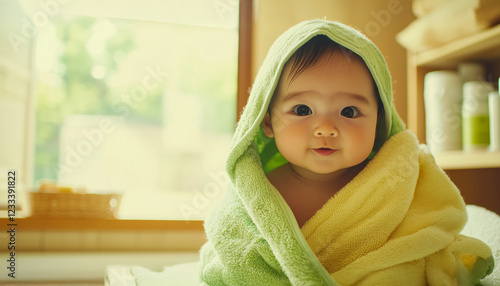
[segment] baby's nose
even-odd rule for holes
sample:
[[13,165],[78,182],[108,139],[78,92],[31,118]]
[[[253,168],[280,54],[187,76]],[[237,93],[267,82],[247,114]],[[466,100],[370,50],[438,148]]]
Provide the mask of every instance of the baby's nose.
[[317,137],[337,137],[338,135],[338,130],[335,125],[331,122],[324,122],[318,126],[314,131],[314,135]]

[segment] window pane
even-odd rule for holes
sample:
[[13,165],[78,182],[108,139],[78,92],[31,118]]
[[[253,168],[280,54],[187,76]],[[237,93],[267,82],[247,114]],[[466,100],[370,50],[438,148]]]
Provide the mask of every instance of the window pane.
[[[237,53],[238,35],[238,7],[229,1],[223,10],[211,1],[197,0],[198,8],[189,8],[189,3],[178,1],[153,2],[153,7],[136,1],[136,15],[131,7],[125,8],[121,5],[104,10],[100,7],[94,9],[69,7],[83,15],[62,12],[50,19],[50,23],[40,29],[37,39],[36,64],[39,73],[36,91],[36,122],[35,183],[48,179],[55,180],[62,185],[83,188],[92,193],[124,192],[120,214],[122,218],[202,219],[222,194],[227,181],[224,164],[236,118]],[[171,11],[159,21],[156,10]],[[151,14],[144,13],[149,9]]]

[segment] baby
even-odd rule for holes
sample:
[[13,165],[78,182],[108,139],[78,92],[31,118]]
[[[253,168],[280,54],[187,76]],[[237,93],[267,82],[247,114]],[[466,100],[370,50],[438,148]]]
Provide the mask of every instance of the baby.
[[368,158],[374,147],[377,123],[379,116],[379,99],[374,82],[368,69],[361,58],[323,35],[319,35],[313,38],[300,48],[286,64],[271,102],[269,111],[265,116],[262,127],[267,137],[274,137],[279,151],[289,162],[268,173],[268,179],[278,190],[290,207],[300,227],[337,192],[356,176],[365,166]]
[[247,104],[236,129],[226,167],[232,183],[225,196],[204,223],[208,240],[201,250],[201,280],[211,285],[473,285],[493,270],[493,260],[490,248],[482,242],[459,234],[467,219],[464,202],[456,187],[439,167],[425,146],[420,146],[411,131],[406,130],[392,103],[392,81],[384,58],[375,45],[359,32],[345,25],[323,20],[301,22],[280,36],[271,48],[256,78]]

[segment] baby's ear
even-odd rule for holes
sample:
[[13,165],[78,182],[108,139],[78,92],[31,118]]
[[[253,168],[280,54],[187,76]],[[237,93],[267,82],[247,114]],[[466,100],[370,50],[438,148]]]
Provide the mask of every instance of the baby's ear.
[[261,124],[261,126],[263,130],[265,135],[270,138],[274,137],[270,115],[270,114],[271,113],[267,112]]

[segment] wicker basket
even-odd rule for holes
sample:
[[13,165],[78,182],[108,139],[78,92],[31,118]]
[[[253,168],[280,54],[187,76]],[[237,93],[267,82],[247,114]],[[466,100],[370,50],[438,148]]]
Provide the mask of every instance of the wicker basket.
[[122,195],[120,194],[101,194],[79,193],[70,193],[30,192],[31,208],[31,216],[36,217],[63,218],[107,219],[115,219],[118,211]]

